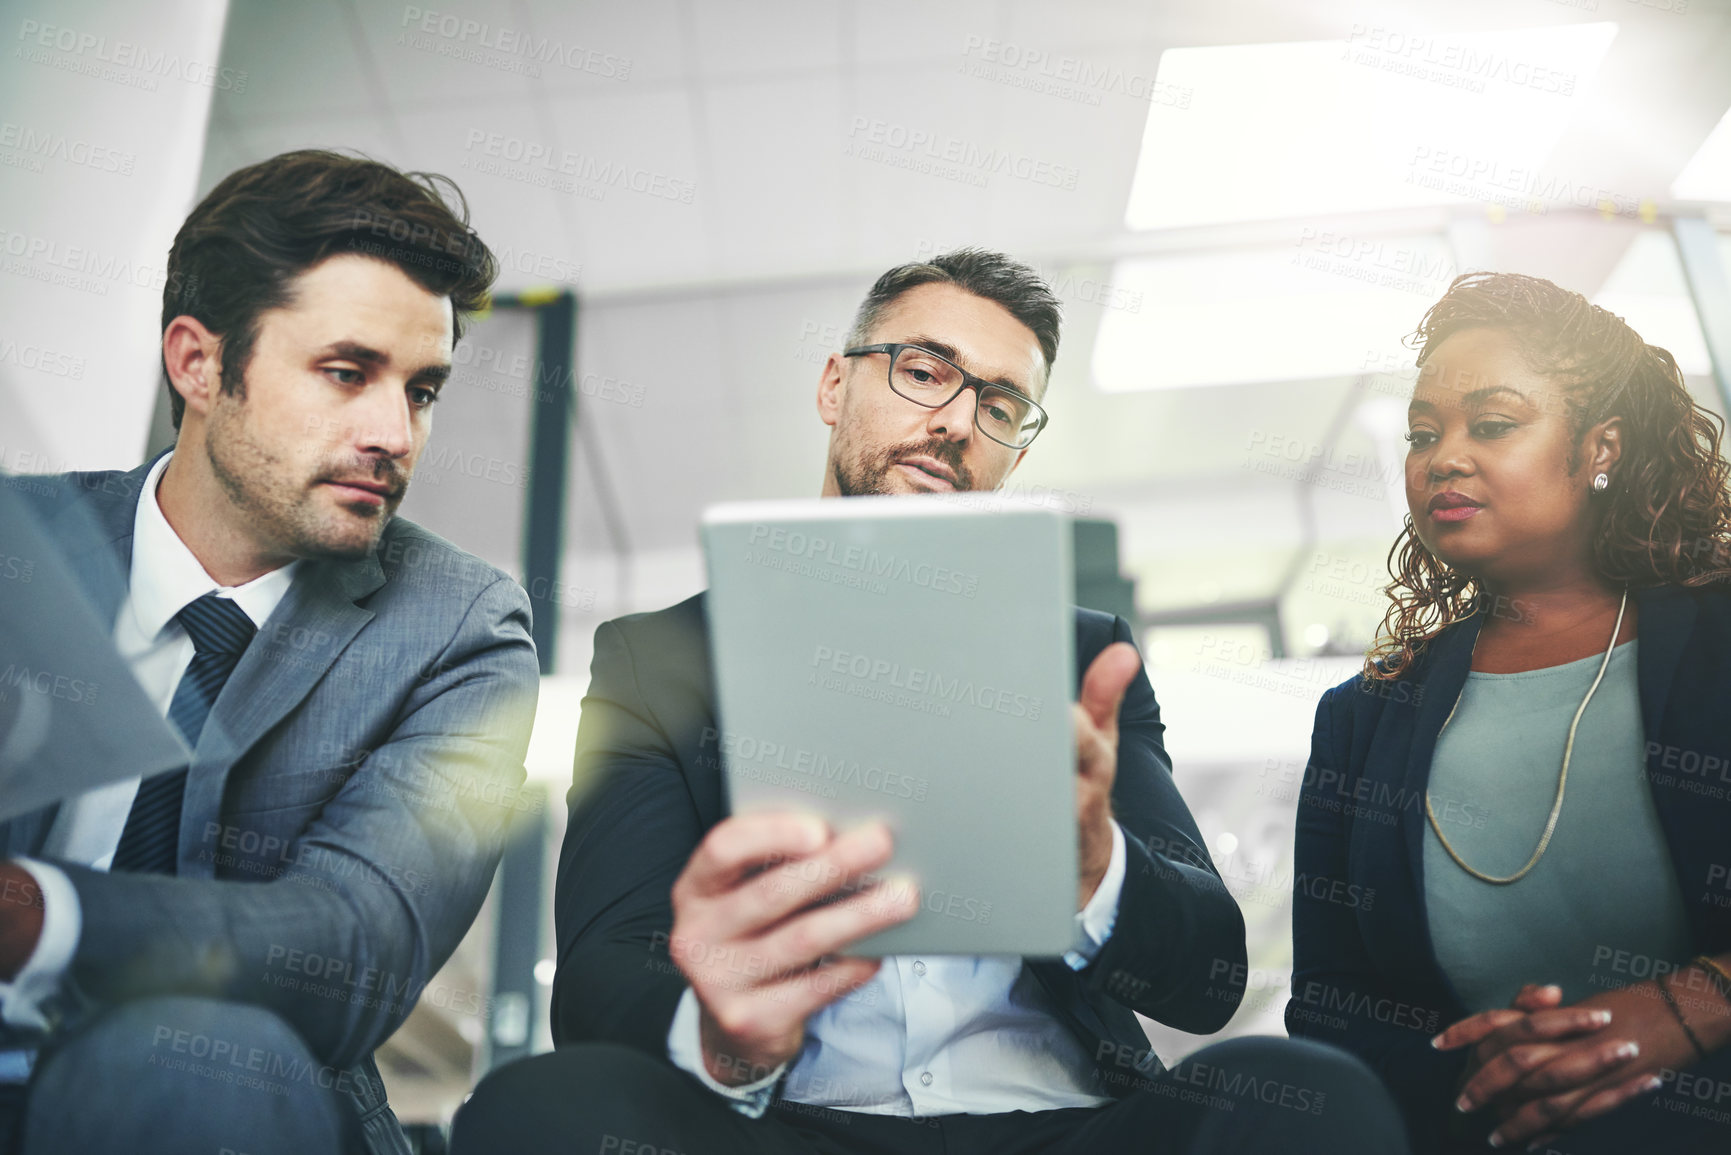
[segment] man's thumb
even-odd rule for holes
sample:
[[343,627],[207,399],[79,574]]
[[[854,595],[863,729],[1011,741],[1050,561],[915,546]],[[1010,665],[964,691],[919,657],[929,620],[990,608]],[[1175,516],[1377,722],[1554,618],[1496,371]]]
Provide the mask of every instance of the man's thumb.
[[1091,663],[1084,677],[1079,701],[1095,725],[1105,731],[1115,734],[1118,712],[1128,686],[1141,668],[1141,658],[1133,646],[1124,642],[1116,642],[1104,649]]

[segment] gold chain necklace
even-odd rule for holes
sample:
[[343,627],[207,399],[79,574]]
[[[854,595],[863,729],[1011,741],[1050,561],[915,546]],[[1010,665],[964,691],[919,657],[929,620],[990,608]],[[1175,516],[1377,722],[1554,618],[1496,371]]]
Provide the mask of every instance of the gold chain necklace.
[[[1432,806],[1428,786],[1425,793],[1425,809],[1430,826],[1444,849],[1458,866],[1476,879],[1496,885],[1511,884],[1521,879],[1535,867],[1546,851],[1559,819],[1564,800],[1567,778],[1578,725],[1606,671],[1620,631],[1626,609],[1628,590],[1624,588],[1616,621],[1598,672],[1576,712],[1569,728],[1554,800],[1549,816],[1537,846],[1527,863],[1512,875],[1494,876],[1481,872],[1467,863],[1448,841],[1441,828]],[[1464,697],[1464,689],[1456,701],[1438,734],[1438,741],[1458,708],[1460,697]]]

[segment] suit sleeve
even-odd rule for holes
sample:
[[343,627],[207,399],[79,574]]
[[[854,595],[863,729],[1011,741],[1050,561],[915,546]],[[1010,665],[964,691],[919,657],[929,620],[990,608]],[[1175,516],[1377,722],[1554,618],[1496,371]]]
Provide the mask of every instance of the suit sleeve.
[[[1131,683],[1120,711],[1118,768],[1113,790],[1113,814],[1126,837],[1126,869],[1113,931],[1096,957],[1078,976],[1087,990],[1179,1030],[1203,1035],[1220,1029],[1233,1015],[1242,997],[1246,975],[1245,927],[1239,907],[1217,874],[1192,816],[1177,788],[1163,743],[1164,728],[1155,696],[1144,670]],[[1129,624],[1115,618],[1111,641],[1133,642]]]
[[570,819],[560,858],[555,895],[558,964],[552,992],[552,1033],[556,1044],[584,1041],[621,1043],[665,1059],[669,1030],[686,983],[668,951],[672,885],[704,834],[701,820],[678,764],[670,737],[641,694],[631,650],[617,624],[605,622],[596,633],[591,684],[583,704],[576,749]]
[[1351,688],[1330,689],[1318,707],[1310,757],[1299,802],[1294,863],[1295,881],[1293,913],[1294,972],[1285,1016],[1289,1034],[1331,1043],[1352,1052],[1380,1074],[1409,1120],[1445,1119],[1466,1054],[1438,1052],[1428,1044],[1431,1037],[1448,1025],[1437,1010],[1419,1005],[1396,977],[1382,973],[1369,955],[1359,926],[1357,906],[1329,899],[1337,882],[1377,886],[1376,880],[1352,877],[1349,859],[1350,827],[1341,807],[1325,796],[1319,783],[1334,782],[1350,763]]
[[[414,680],[392,734],[372,750],[282,855],[283,873],[267,882],[114,874],[63,865],[77,890],[85,926],[69,975],[73,1003],[101,1003],[159,995],[194,994],[261,1006],[284,1017],[322,1061],[344,1067],[369,1054],[395,1030],[471,924],[489,888],[510,814],[524,805],[520,792],[539,676],[530,632],[528,599],[517,583],[502,577],[479,592],[442,651]],[[312,982],[315,958],[325,983]]]

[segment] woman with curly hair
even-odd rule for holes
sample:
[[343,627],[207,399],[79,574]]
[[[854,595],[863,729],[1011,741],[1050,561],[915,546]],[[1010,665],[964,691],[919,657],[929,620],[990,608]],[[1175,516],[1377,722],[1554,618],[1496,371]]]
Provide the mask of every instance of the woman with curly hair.
[[1377,1069],[1404,1108],[1417,1152],[1524,1146],[1566,1153],[1731,1151],[1731,585],[1731,504],[1719,420],[1692,402],[1672,356],[1581,296],[1531,276],[1480,273],[1461,275],[1422,320],[1404,480],[1410,516],[1390,555],[1392,605],[1363,674],[1326,693],[1319,707],[1297,821],[1291,1033],[1343,1045]]

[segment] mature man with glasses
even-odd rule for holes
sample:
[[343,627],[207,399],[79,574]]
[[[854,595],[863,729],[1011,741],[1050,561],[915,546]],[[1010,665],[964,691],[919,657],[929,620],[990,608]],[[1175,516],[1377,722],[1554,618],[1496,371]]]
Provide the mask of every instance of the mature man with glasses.
[[[702,595],[669,609],[600,626],[577,744],[575,782],[556,895],[558,966],[552,994],[555,1052],[506,1066],[485,1080],[455,1121],[456,1152],[716,1153],[1201,1151],[1403,1152],[1399,1117],[1369,1071],[1339,1051],[1287,1040],[1242,1039],[1216,1045],[1167,1072],[1150,1050],[1136,1012],[1191,1033],[1218,1031],[1237,1009],[1247,977],[1243,922],[1172,779],[1158,707],[1123,620],[1078,609],[1079,702],[1076,707],[1079,864],[1075,947],[1063,957],[846,957],[848,945],[914,914],[917,897],[873,878],[893,849],[881,823],[839,834],[811,815],[769,812],[725,818]],[[818,414],[831,427],[824,496],[997,490],[1047,423],[1042,399],[1058,347],[1059,303],[1034,271],[1000,254],[965,249],[884,273],[861,305],[845,351],[828,357],[817,391]]]

